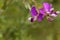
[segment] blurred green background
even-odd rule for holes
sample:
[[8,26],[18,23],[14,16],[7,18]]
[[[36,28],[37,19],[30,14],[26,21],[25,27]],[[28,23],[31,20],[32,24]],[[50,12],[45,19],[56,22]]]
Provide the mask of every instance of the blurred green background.
[[[34,5],[34,1],[33,3],[34,0],[0,0],[0,40],[60,40],[60,15],[57,17],[56,18],[53,22],[48,22],[46,19],[41,22],[41,23],[37,22],[31,23],[29,20],[28,22],[28,17],[30,17],[31,16],[29,8],[29,4],[30,6]],[[60,0],[35,0],[39,8],[40,6],[41,8],[41,4],[44,2],[52,3],[54,8],[56,9],[54,10],[59,10],[60,12]]]

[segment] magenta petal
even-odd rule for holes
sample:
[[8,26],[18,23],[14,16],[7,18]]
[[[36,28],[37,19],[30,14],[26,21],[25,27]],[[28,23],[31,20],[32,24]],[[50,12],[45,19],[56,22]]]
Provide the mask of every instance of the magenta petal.
[[45,15],[45,12],[43,8],[42,8],[38,10],[40,11],[40,13],[44,15]]
[[38,13],[34,5],[31,9],[31,15],[33,16],[37,16]]
[[52,5],[47,3],[48,2],[44,2],[43,5],[45,11],[50,12],[50,10],[52,7]]
[[38,18],[38,22],[41,22],[43,19],[43,14],[39,14]]

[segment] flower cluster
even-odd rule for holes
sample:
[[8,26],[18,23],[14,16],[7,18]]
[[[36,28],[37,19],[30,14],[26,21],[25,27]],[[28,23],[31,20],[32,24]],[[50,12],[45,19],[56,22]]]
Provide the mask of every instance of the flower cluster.
[[50,22],[53,21],[56,16],[57,18],[57,16],[60,12],[59,11],[55,11],[53,7],[51,6],[53,5],[46,2],[44,2],[43,5],[43,7],[38,9],[38,11],[35,6],[32,6],[31,11],[31,13],[32,17],[27,18],[32,22],[36,21],[36,19],[39,23],[40,22],[45,18],[48,18],[46,19]]

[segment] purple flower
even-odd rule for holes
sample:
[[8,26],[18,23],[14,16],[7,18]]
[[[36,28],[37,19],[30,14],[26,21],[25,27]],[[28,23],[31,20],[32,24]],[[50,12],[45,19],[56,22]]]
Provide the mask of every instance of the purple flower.
[[42,8],[39,9],[40,14],[43,14],[43,16],[46,16],[45,10]]
[[29,18],[30,21],[33,22],[37,20],[39,21],[37,22],[41,22],[44,18],[45,16],[49,22],[50,20],[50,22],[54,20],[55,16],[56,18],[57,16],[60,12],[58,11],[54,11],[54,8],[51,6],[53,5],[46,2],[45,3],[44,1],[43,6],[41,9],[40,7],[38,11],[35,6],[32,6],[31,11],[30,10],[32,17]]
[[38,20],[38,22],[41,22],[43,19],[43,14],[38,13],[35,6],[32,6],[31,11],[32,18],[31,16],[30,21],[33,22],[36,20]]
[[52,8],[52,4],[50,4],[46,2],[44,2],[43,5],[44,10],[48,13],[50,13]]
[[39,14],[38,18],[37,16],[38,22],[41,22],[42,21],[44,17],[43,18],[43,14]]
[[39,12],[44,15],[45,13],[44,9],[42,7],[41,9],[40,7]]
[[[43,8],[45,9],[43,11],[45,11],[45,14],[47,14],[46,17],[50,17],[48,18],[48,21],[53,21],[54,18],[51,18],[51,17],[57,17],[57,16],[60,12],[56,12],[56,11],[54,11],[54,8],[52,7],[52,4],[50,4],[46,2],[43,3]],[[42,10],[40,12],[41,12]],[[48,15],[48,16],[47,16]]]
[[38,13],[35,6],[32,6],[31,10],[31,14],[33,17],[38,15]]

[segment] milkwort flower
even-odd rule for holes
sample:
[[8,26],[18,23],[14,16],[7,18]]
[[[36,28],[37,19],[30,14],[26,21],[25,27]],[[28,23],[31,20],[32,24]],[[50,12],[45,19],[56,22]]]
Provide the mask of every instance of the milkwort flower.
[[32,17],[29,17],[28,20],[30,20],[32,22],[36,21],[37,19],[39,23],[40,22],[42,21],[44,17],[42,13],[41,15],[37,10],[35,6],[32,6],[31,11],[31,13]]
[[31,15],[33,16],[28,19],[32,22],[33,22],[37,20],[39,21],[37,22],[41,22],[44,18],[45,17],[47,17],[48,22],[49,21],[53,21],[56,16],[57,18],[57,16],[60,12],[58,11],[54,11],[54,8],[51,6],[53,5],[46,2],[44,2],[43,5],[43,7],[38,10],[37,10],[35,6],[32,6],[31,11]]
[[[54,11],[54,8],[51,6],[53,5],[46,2],[44,2],[43,5],[43,10],[45,11],[46,15],[48,21],[53,21],[55,17],[57,17],[60,12],[58,11]],[[41,11],[40,10],[40,12],[41,12]]]

